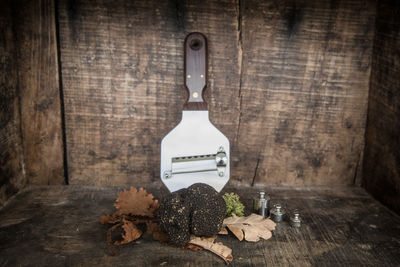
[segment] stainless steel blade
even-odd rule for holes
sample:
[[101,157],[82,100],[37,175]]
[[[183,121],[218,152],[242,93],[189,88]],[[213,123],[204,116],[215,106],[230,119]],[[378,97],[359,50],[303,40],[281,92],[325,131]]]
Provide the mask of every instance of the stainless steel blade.
[[[161,143],[161,162],[160,175],[163,182],[171,192],[187,187],[195,183],[206,183],[213,187],[219,192],[229,180],[230,176],[230,149],[229,140],[209,121],[209,111],[183,111],[181,122],[169,133],[164,137]],[[223,175],[215,169],[217,164],[208,158],[193,161],[189,160],[181,160],[174,164],[174,169],[172,158],[205,155],[209,156],[222,149],[225,151],[227,159],[226,167],[224,167]],[[172,171],[175,174],[171,175]]]

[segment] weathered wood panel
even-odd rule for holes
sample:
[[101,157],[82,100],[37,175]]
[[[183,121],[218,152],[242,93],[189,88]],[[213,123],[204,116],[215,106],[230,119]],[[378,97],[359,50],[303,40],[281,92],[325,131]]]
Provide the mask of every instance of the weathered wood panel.
[[21,97],[21,126],[26,174],[28,184],[64,184],[62,131],[58,70],[55,13],[53,0],[36,1],[32,0],[27,1],[12,2],[19,5],[13,8],[18,12],[14,18],[18,45],[17,55],[18,59],[18,85]]
[[400,214],[400,89],[400,2],[396,1],[379,1],[377,12],[376,29],[376,34],[374,44],[370,90],[365,154],[363,178],[363,186],[378,199]]
[[16,58],[13,26],[11,9],[9,4],[1,6],[0,13],[0,88],[0,179],[0,206],[2,206],[6,200],[24,186],[25,182],[24,162],[23,158],[21,136],[20,126],[19,93],[17,85],[18,67],[16,63]]
[[237,40],[237,7],[234,1],[215,1],[205,3],[172,1],[63,1],[59,4],[62,67],[65,103],[69,179],[71,184],[117,185],[137,183],[148,184],[154,182],[160,183],[159,172],[160,141],[180,121],[181,111],[187,95],[183,85],[183,42],[186,35],[193,31],[203,32],[207,37],[212,55],[209,59],[209,87],[206,91],[206,99],[209,103],[212,119],[233,141],[234,133],[230,129],[235,129],[238,113],[236,109],[239,82]]
[[3,1],[1,11],[1,74],[1,130],[1,198],[3,202],[12,193],[21,188],[26,184],[64,184],[61,115],[58,74],[54,5],[53,1],[31,1]]
[[139,181],[143,184],[159,183],[159,145],[162,138],[180,119],[180,112],[186,96],[183,86],[183,39],[191,31],[202,31],[209,38],[209,88],[206,93],[212,120],[232,142],[232,185],[249,184],[293,184],[316,185],[353,184],[359,177],[362,158],[375,13],[375,1],[346,1],[218,1],[83,1],[61,1],[59,7],[62,67],[65,101],[68,165],[71,184],[120,185]]
[[[22,192],[0,212],[0,266],[24,266],[28,265],[41,266],[170,266],[225,266],[222,259],[206,251],[191,251],[161,244],[146,235],[131,244],[117,247],[118,255],[114,257],[110,256],[106,241],[107,226],[102,225],[98,222],[101,215],[114,211],[112,205],[120,189],[77,186],[47,186]],[[234,259],[231,266],[398,266],[400,262],[399,248],[400,244],[400,218],[384,207],[359,187],[317,188],[300,188],[268,188],[272,200],[287,204],[290,209],[298,208],[302,216],[303,224],[300,229],[292,229],[286,221],[279,224],[271,239],[254,243],[244,241],[240,242],[232,236],[221,236],[217,239],[232,248]],[[251,198],[261,188],[253,188],[238,191],[246,207],[251,207]],[[167,192],[163,186],[162,190],[148,189],[158,197]]]
[[241,1],[241,28],[243,56],[240,94],[241,112],[235,144],[237,148],[237,166],[233,171],[240,181],[253,184],[316,185],[353,184],[360,174],[364,137],[375,15],[375,1],[330,1],[247,1]]

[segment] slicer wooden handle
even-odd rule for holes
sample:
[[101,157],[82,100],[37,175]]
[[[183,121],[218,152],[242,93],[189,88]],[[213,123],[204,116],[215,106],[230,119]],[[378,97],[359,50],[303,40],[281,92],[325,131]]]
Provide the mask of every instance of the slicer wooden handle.
[[184,46],[185,56],[185,67],[184,76],[185,86],[189,92],[189,96],[187,101],[184,107],[185,110],[207,110],[207,105],[203,97],[204,93],[207,83],[207,42],[206,38],[203,34],[196,32],[191,33],[186,37]]

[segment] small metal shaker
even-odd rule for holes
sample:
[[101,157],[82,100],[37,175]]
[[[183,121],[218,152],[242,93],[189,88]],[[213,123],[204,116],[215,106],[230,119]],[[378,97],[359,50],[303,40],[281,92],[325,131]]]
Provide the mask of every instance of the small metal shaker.
[[276,222],[281,222],[283,220],[285,213],[285,211],[280,204],[275,204],[273,209],[271,211],[271,219]]
[[300,227],[301,225],[301,220],[300,215],[298,211],[299,210],[295,210],[290,218],[290,225],[293,227]]
[[254,199],[254,212],[255,212],[264,217],[268,217],[269,215],[269,196],[265,196],[265,192],[264,191],[260,191],[262,192],[259,192],[259,197],[258,199]]

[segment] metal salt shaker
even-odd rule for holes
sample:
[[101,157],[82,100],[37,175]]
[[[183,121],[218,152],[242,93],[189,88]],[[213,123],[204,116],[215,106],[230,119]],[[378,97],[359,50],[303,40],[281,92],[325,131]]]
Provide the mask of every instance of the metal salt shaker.
[[295,210],[290,218],[290,225],[293,227],[300,227],[301,225],[301,220],[300,215],[298,211],[299,210]]
[[282,221],[285,214],[285,211],[280,204],[275,204],[273,209],[271,211],[271,219],[276,222],[280,222]]
[[265,193],[266,192],[263,191],[259,192],[260,198],[258,199],[254,199],[254,212],[255,212],[264,217],[268,217],[269,215],[269,196],[265,197]]

